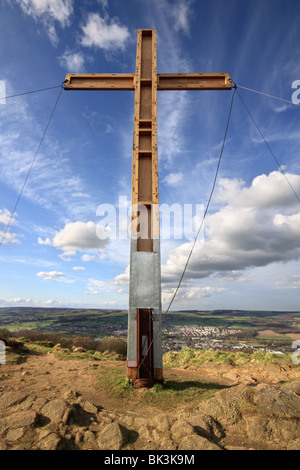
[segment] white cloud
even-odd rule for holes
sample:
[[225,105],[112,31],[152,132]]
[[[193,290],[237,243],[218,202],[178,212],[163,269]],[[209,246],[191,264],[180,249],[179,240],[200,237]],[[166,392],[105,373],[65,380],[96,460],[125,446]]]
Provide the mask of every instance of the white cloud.
[[85,69],[84,64],[85,60],[84,55],[82,52],[75,52],[65,51],[65,53],[59,57],[58,58],[59,64],[69,72],[67,73],[75,73],[84,72]]
[[169,13],[174,22],[173,25],[175,31],[181,31],[185,33],[185,34],[189,34],[190,28],[189,23],[191,16],[191,12],[190,7],[194,0],[177,0],[176,2],[169,6]]
[[169,186],[176,186],[182,182],[183,178],[183,174],[181,173],[170,173],[163,179],[163,183],[164,183]]
[[81,38],[81,45],[89,47],[95,47],[109,51],[118,50],[116,49],[124,50],[127,42],[131,36],[127,27],[119,24],[116,19],[110,20],[106,15],[104,19],[98,13],[90,13],[87,19],[86,24],[81,27],[83,34]]
[[277,206],[286,208],[296,206],[299,204],[288,182],[289,181],[297,194],[300,195],[300,175],[286,173],[286,179],[280,171],[275,171],[267,175],[263,174],[255,177],[250,187],[245,187],[244,181],[236,179],[232,180],[224,178],[219,180],[219,185],[220,189],[215,199],[221,202],[227,202],[234,207],[254,207],[263,209]]
[[[97,250],[103,250],[108,243],[108,239],[100,239],[97,234],[101,228],[92,221],[86,223],[78,221],[76,222],[66,224],[65,227],[55,234],[51,242],[48,237],[44,240],[39,238],[37,243],[44,245],[51,245],[63,251],[63,256],[72,256],[76,254],[76,251]],[[82,255],[82,261],[88,261],[93,258],[89,255]]]
[[21,7],[24,13],[32,17],[36,20],[41,20],[47,29],[48,36],[54,46],[58,44],[58,37],[55,28],[55,22],[57,22],[64,28],[70,24],[70,18],[73,12],[73,0],[15,0]]
[[[220,273],[243,270],[252,267],[266,266],[272,263],[293,261],[300,258],[300,212],[295,210],[294,204],[286,205],[290,196],[286,193],[283,180],[279,183],[277,174],[272,173],[268,176],[262,175],[254,179],[252,183],[248,188],[240,184],[235,180],[220,181],[225,190],[223,194],[219,193],[219,198],[223,203],[222,207],[215,213],[206,217],[206,238],[202,249],[195,250],[191,258],[185,277],[187,279],[205,278],[215,273]],[[191,242],[182,244],[171,252],[167,261],[162,267],[162,277],[165,282],[172,282],[179,279],[191,248]],[[299,175],[289,175],[294,182],[298,181]],[[296,197],[292,194],[291,199]]]
[[[187,302],[194,301],[198,299],[208,298],[216,294],[223,292],[225,289],[221,287],[219,288],[208,286],[200,287],[187,285],[189,286],[181,286],[181,288],[178,292],[176,296],[176,303],[181,302],[187,305]],[[175,292],[175,288],[163,287],[162,296],[162,300],[164,304],[168,304],[173,297]]]
[[[20,242],[16,233],[14,233],[7,231],[4,235],[4,231],[0,231],[0,240],[1,240],[3,244],[19,244]],[[3,242],[2,239],[2,237],[3,238]],[[4,239],[3,237],[4,236]]]
[[15,298],[6,299],[0,298],[0,305],[20,304],[28,304],[32,302],[32,299],[26,298],[17,297]]
[[115,286],[124,285],[129,285],[130,267],[130,265],[128,265],[123,273],[120,274],[115,277],[113,282]]
[[7,225],[8,223],[12,224],[16,223],[16,220],[13,216],[11,219],[11,214],[9,210],[5,209],[0,209],[0,223]]
[[[15,233],[10,232],[9,229],[5,232],[4,231],[0,230],[0,241],[4,244],[16,244],[20,243],[19,239],[17,234]],[[5,209],[1,210],[0,211],[0,224],[2,224],[6,227],[9,223],[11,225],[16,223],[16,220],[13,216],[11,219],[11,214],[9,210]]]
[[95,257],[96,256],[85,254],[83,256],[82,254],[81,260],[85,262],[87,262],[92,261]]
[[52,244],[52,243],[49,237],[48,237],[45,239],[44,240],[40,237],[38,237],[38,244],[41,245],[51,246]]
[[76,266],[72,268],[75,272],[76,271],[85,270],[85,267],[82,267]]
[[49,280],[55,280],[55,278],[59,278],[64,277],[64,273],[55,271],[50,271],[48,272],[41,272],[37,273],[37,276],[43,279],[48,281]]

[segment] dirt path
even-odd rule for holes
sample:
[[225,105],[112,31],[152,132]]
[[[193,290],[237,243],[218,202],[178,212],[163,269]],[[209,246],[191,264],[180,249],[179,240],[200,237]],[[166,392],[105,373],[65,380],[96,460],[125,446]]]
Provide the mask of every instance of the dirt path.
[[[108,392],[102,385],[98,377],[104,377],[114,370],[120,375],[126,377],[126,361],[93,361],[57,358],[54,354],[39,354],[37,355],[29,355],[24,363],[11,365],[1,365],[0,372],[0,392],[22,392],[28,395],[33,395],[50,400],[56,398],[62,398],[71,391],[77,392],[89,401],[108,410],[124,413],[130,411],[145,414],[145,404],[139,409],[138,400],[123,400]],[[176,382],[212,383],[216,385],[228,387],[240,384],[256,384],[261,382],[274,384],[293,379],[300,379],[300,371],[291,368],[289,364],[285,366],[274,364],[263,365],[257,364],[250,364],[244,367],[239,367],[227,363],[225,364],[206,364],[196,368],[164,368],[164,377],[167,382]]]
[[26,394],[44,397],[50,400],[58,397],[62,397],[67,393],[71,391],[77,392],[85,398],[98,406],[104,406],[110,408],[114,408],[116,404],[113,399],[105,394],[101,389],[98,378],[99,374],[104,373],[103,369],[116,367],[120,368],[124,367],[125,373],[125,363],[110,361],[103,362],[66,359],[67,360],[59,359],[53,354],[29,355],[24,363],[15,365],[5,365],[1,366],[0,373],[1,378],[0,387],[0,391],[20,391]]
[[[164,400],[157,404],[160,393],[158,389],[126,391],[123,398],[112,392],[112,388],[126,377],[126,361],[64,359],[48,354],[29,354],[24,363],[0,365],[0,449],[103,449],[152,450],[159,449],[170,450],[243,449],[300,448],[299,421],[300,369],[287,364],[263,364],[248,363],[242,367],[227,363],[209,363],[196,367],[163,369],[166,386],[163,390]],[[188,400],[183,401],[180,397],[183,390]],[[270,402],[273,406],[270,415]],[[114,441],[119,435],[119,442]]]

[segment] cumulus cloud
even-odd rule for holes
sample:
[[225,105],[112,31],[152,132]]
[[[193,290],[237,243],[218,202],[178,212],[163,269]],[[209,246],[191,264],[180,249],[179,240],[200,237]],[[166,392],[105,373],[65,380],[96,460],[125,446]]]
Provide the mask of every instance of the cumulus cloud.
[[55,22],[57,22],[64,28],[70,24],[70,18],[73,12],[73,0],[15,0],[15,2],[19,4],[24,13],[34,18],[36,21],[41,20],[45,27],[46,27],[48,36],[53,45],[57,45],[58,41],[57,33],[55,27]]
[[219,189],[216,201],[229,203],[232,207],[254,207],[262,209],[276,207],[274,206],[289,208],[299,204],[290,186],[291,185],[299,196],[300,194],[300,175],[286,173],[286,179],[280,171],[275,171],[267,175],[263,174],[255,177],[250,187],[246,187],[244,181],[236,179],[232,180],[224,178],[219,181]]
[[163,183],[164,183],[168,186],[176,186],[181,183],[181,182],[183,178],[183,174],[181,173],[170,173],[163,179]]
[[[40,238],[38,239],[38,243],[42,245],[50,245],[63,251],[63,255],[75,255],[76,251],[97,250],[103,250],[110,240],[99,237],[105,229],[104,227],[97,225],[91,221],[86,223],[78,221],[77,222],[69,223],[62,229],[54,235],[53,240],[47,238],[44,240]],[[82,255],[82,261],[88,261],[93,258],[88,257],[91,255]]]
[[59,278],[64,277],[64,273],[55,271],[50,271],[48,272],[41,272],[37,273],[37,276],[43,279],[48,281],[49,280],[55,280],[55,278]]
[[82,46],[93,47],[99,48],[107,51],[124,50],[128,41],[131,36],[127,27],[119,24],[117,19],[110,20],[107,16],[103,17],[96,13],[90,13],[87,18],[86,24],[81,27],[83,34],[80,41]]
[[65,51],[64,54],[59,57],[58,58],[59,64],[64,68],[70,73],[75,73],[84,72],[85,66],[84,68],[85,57],[84,59],[84,54],[81,52],[77,52]]
[[[221,208],[215,213],[206,217],[205,242],[202,249],[195,250],[190,261],[185,278],[190,279],[203,278],[215,273],[221,273],[241,270],[252,267],[265,266],[271,263],[292,261],[300,258],[300,211],[295,210],[292,190],[285,187],[286,182],[283,176],[278,172],[274,172],[267,176],[263,175],[254,179],[251,185],[247,187],[239,182],[227,179],[220,182],[220,186],[224,188],[224,192],[219,194],[218,200],[223,203]],[[162,267],[162,277],[165,282],[178,280],[182,271],[191,248],[191,242],[180,245],[171,252],[167,261]],[[296,175],[288,175],[297,187],[300,182],[300,177]]]
[[72,268],[74,269],[72,270],[76,271],[85,270],[85,267],[78,267],[80,266],[76,267],[78,266]]

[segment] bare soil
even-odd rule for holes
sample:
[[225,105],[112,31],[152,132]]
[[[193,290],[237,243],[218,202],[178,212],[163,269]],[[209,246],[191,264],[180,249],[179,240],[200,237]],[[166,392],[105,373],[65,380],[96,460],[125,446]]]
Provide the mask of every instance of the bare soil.
[[[50,449],[59,448],[61,431],[83,449],[99,445],[106,420],[109,425],[128,426],[136,437],[134,444],[131,436],[124,448],[121,440],[117,448],[132,449],[136,450],[161,448],[188,449],[192,442],[195,449],[204,446],[246,449],[286,449],[291,442],[296,449],[300,444],[300,435],[297,429],[300,393],[300,368],[283,361],[267,364],[249,363],[241,368],[233,364],[209,363],[198,366],[182,368],[164,368],[164,378],[167,384],[180,383],[187,388],[192,384],[205,384],[215,390],[209,399],[204,397],[197,403],[175,403],[174,401],[160,409],[152,403],[142,401],[145,389],[137,390],[128,397],[118,397],[107,388],[100,379],[110,375],[115,371],[118,377],[126,377],[126,362],[113,360],[93,361],[59,358],[53,353],[49,354],[29,354],[23,363],[0,365],[0,397],[20,395],[37,398],[42,405],[60,399],[65,401],[68,394],[74,393],[104,412],[96,414],[97,418],[93,425],[83,427],[84,439],[93,438],[93,444],[81,444],[78,428],[73,428],[64,424],[45,440]],[[8,436],[15,441],[7,441],[9,448],[18,449],[18,441],[18,432],[31,436],[22,426],[22,431],[18,429],[3,432],[4,440]],[[11,412],[15,413],[19,410],[12,405],[10,409],[0,409],[0,422],[8,418]],[[274,405],[274,413],[268,411],[268,395],[272,398]],[[167,434],[161,428],[164,419],[167,423]],[[168,436],[162,445],[162,436]],[[184,428],[187,435],[180,434]],[[252,399],[256,392],[257,400]],[[30,445],[27,437],[26,446]],[[290,427],[292,422],[295,429]]]

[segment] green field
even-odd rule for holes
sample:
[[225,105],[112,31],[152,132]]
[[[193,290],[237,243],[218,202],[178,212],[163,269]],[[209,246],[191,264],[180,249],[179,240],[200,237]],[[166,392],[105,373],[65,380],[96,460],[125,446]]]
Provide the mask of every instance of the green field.
[[[119,328],[125,330],[127,326],[127,311],[123,310],[76,309],[41,308],[17,307],[19,308],[0,308],[0,328],[5,328],[15,331],[25,329],[32,329],[45,332],[65,333],[71,335],[109,335]],[[223,328],[227,327],[242,330],[241,336],[251,336],[259,331],[270,330],[277,334],[284,335],[291,333],[300,335],[300,312],[249,311],[235,310],[196,311],[183,311],[171,312],[165,317],[164,326],[169,327],[174,325],[181,326],[197,326]],[[274,337],[274,341],[280,341]],[[283,336],[282,341],[286,340]]]
[[18,308],[0,308],[0,327],[9,329],[13,331],[24,329],[34,329],[40,331],[54,331],[58,333],[72,333],[72,330],[84,333],[96,333],[102,327],[109,327],[113,328],[117,326],[123,327],[127,326],[127,312],[119,310],[97,310],[45,308],[34,308],[20,307]]

